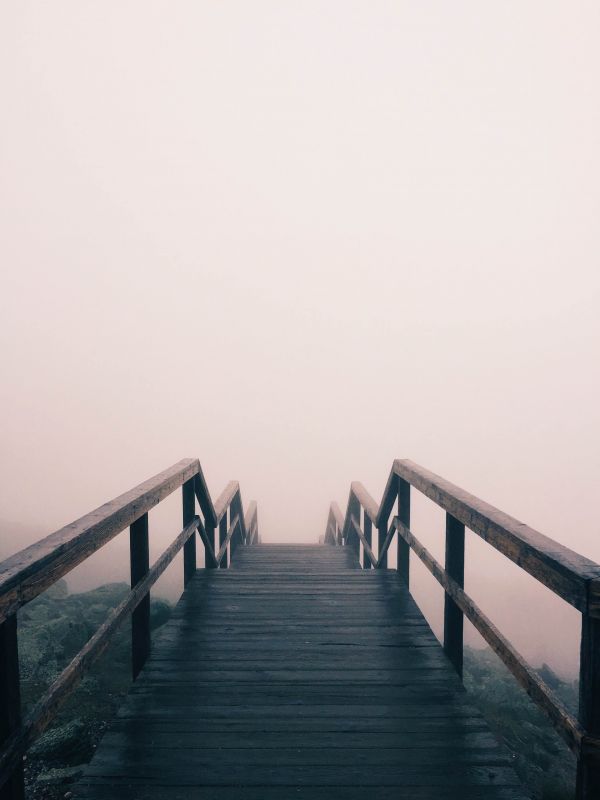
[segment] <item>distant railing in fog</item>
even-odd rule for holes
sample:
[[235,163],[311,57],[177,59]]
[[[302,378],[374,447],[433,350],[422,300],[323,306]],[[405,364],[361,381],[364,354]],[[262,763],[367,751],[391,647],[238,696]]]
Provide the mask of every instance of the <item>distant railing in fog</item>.
[[[237,546],[254,544],[259,541],[256,503],[252,501],[245,516],[238,482],[231,481],[213,505],[198,459],[184,459],[126,493],[18,553],[0,564],[0,748],[0,799],[5,800],[20,800],[24,797],[23,756],[35,739],[46,729],[89,668],[106,649],[119,627],[131,614],[132,628],[132,673],[135,680],[150,653],[150,589],[183,547],[184,554],[184,589],[196,571],[196,530],[205,545],[205,568],[226,568]],[[130,530],[131,591],[117,607],[111,611],[104,623],[57,678],[25,718],[21,719],[17,626],[17,610],[36,597],[129,526]],[[148,512],[181,486],[182,491],[183,530],[150,568],[149,559]],[[195,513],[197,499],[203,519]],[[215,534],[218,528],[218,549],[216,553]]]
[[[463,619],[467,617],[549,719],[577,757],[578,763],[576,792],[578,800],[598,800],[600,796],[600,566],[486,503],[440,477],[408,460],[395,460],[381,501],[378,505],[361,483],[352,482],[345,518],[336,503],[331,503],[325,533],[325,543],[352,547],[359,561],[362,544],[362,568],[387,568],[387,553],[394,537],[398,533],[398,553],[397,570],[408,586],[409,580],[409,555],[411,548],[445,590],[443,646],[447,655],[461,677],[463,665]],[[556,594],[582,612],[579,719],[575,718],[548,686],[464,591],[464,555],[465,527],[472,531]],[[445,567],[441,565],[410,531],[410,493],[411,485],[446,511]],[[373,551],[372,528],[377,530],[377,557]],[[398,503],[398,515],[389,522],[396,499]]]

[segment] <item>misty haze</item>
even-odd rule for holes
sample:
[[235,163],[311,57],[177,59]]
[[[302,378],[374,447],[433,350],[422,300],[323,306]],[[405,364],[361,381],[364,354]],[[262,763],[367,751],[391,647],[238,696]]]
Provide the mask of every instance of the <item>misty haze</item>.
[[[361,798],[361,780],[374,769],[390,775],[366,790],[374,797],[417,798],[479,798],[471,784],[402,784],[421,756],[395,761],[401,745],[392,739],[388,762],[369,761],[377,748],[355,742],[358,777],[324,755],[332,744],[325,739],[316,761],[273,763],[267,781],[258,760],[246,785],[246,751],[232,759],[231,786],[217,795],[161,789],[107,784],[100,771],[126,731],[110,727],[117,709],[134,719],[142,693],[161,683],[160,654],[195,624],[188,647],[203,649],[209,630],[236,662],[259,657],[240,650],[253,630],[257,649],[278,659],[267,629],[286,632],[297,669],[325,669],[302,650],[304,638],[337,637],[327,615],[364,651],[404,614],[446,646],[427,639],[432,661],[423,664],[420,639],[410,666],[423,675],[430,668],[464,678],[468,696],[503,747],[514,748],[497,710],[525,694],[492,653],[494,646],[465,618],[462,672],[462,612],[402,537],[408,530],[441,565],[448,565],[446,525],[462,526],[473,508],[439,500],[439,485],[424,492],[407,460],[554,540],[513,544],[523,531],[507,522],[498,542],[484,541],[498,520],[483,513],[482,531],[465,526],[464,591],[559,697],[566,714],[545,737],[556,737],[560,796],[545,786],[543,762],[517,764],[518,783],[507,785],[508,761],[491,798],[591,799],[600,788],[600,767],[577,761],[580,741],[600,740],[600,635],[597,622],[600,540],[596,503],[600,473],[599,365],[600,73],[600,5],[590,2],[312,2],[54,2],[7,1],[0,11],[0,337],[1,359],[0,562],[0,627],[18,623],[18,655],[1,633],[0,684],[21,659],[21,700],[0,686],[0,751],[45,690],[127,595],[135,563],[144,577],[144,523],[123,509],[125,524],[48,577],[32,577],[37,550],[18,562],[18,552],[184,460],[171,488],[147,508],[150,568],[188,524],[188,538],[133,613],[133,687],[130,692],[129,618],[94,680],[114,701],[82,711],[77,735],[90,737],[91,777],[81,779],[80,763],[40,756],[39,772],[25,774],[26,797],[139,798]],[[365,671],[364,706],[406,701],[383,673],[406,667],[349,654],[336,667]],[[61,615],[75,639],[53,647],[53,673],[39,673],[39,655],[54,635],[40,628]],[[344,688],[321,689],[328,679],[307,674],[302,706],[342,704]],[[265,703],[287,705],[288,678],[261,664]],[[246,748],[209,725],[201,737],[213,748]],[[564,720],[581,725],[570,756],[558,735]],[[292,717],[278,734],[301,752],[304,745]],[[594,655],[583,678],[582,614]],[[24,797],[15,774],[0,790],[2,800]],[[181,701],[181,685],[162,687],[173,715]],[[212,703],[194,672],[197,714]],[[372,521],[363,495],[350,491],[359,481],[375,503]],[[458,624],[459,666],[445,612]],[[67,781],[42,778],[51,770],[76,769]],[[303,783],[304,768],[318,776],[320,794]],[[380,546],[397,518],[385,565]],[[404,604],[394,617],[387,606],[397,592]],[[76,724],[68,704],[57,722]],[[438,672],[425,684],[442,693]],[[479,751],[472,764],[491,769]]]

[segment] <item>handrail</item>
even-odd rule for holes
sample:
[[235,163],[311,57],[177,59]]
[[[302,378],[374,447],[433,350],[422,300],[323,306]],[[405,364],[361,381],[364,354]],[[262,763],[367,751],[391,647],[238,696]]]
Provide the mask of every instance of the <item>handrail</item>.
[[325,543],[337,544],[341,544],[342,534],[344,526],[344,518],[337,503],[332,502],[330,508],[326,529],[325,538]]
[[216,518],[216,523],[219,523],[226,512],[235,495],[239,490],[239,483],[236,481],[230,481],[214,503],[214,507]]
[[[150,652],[150,614],[149,591],[180,550],[184,550],[184,589],[196,570],[196,530],[205,546],[205,567],[209,569],[228,567],[228,550],[232,556],[239,544],[249,545],[259,541],[256,503],[251,503],[245,519],[239,484],[235,481],[230,482],[213,505],[198,459],[185,459],[120,496],[0,563],[0,674],[8,677],[0,686],[1,737],[0,742],[0,789],[3,797],[19,800],[23,797],[22,757],[33,742],[48,726],[89,668],[105,650],[117,630],[130,615],[132,619],[132,670],[134,680]],[[107,543],[129,525],[132,584],[131,590],[53,683],[23,721],[20,714],[17,627],[17,610],[49,587]],[[180,486],[182,487],[183,529],[151,568],[148,562],[148,512]],[[215,555],[215,533],[218,526],[220,545]],[[196,500],[205,520],[196,514]]]
[[132,523],[169,495],[176,489],[201,470],[198,459],[184,459],[166,470],[17,553],[0,564],[0,622],[48,588]]
[[245,527],[247,532],[247,544],[254,544],[259,542],[258,531],[258,524],[257,505],[255,501],[251,501],[248,507],[244,520]]
[[[326,544],[347,546],[353,549],[363,569],[387,567],[387,553],[394,536],[398,534],[398,572],[408,585],[410,549],[416,554],[445,590],[444,625],[444,650],[461,677],[463,657],[463,620],[465,616],[476,628],[547,717],[578,758],[577,799],[589,800],[600,796],[600,566],[406,458],[393,463],[381,501],[378,505],[360,482],[351,482],[346,514],[341,522],[336,521],[335,502],[330,505],[325,536]],[[541,583],[582,613],[579,719],[573,716],[555,694],[464,591],[464,529],[471,530]],[[446,553],[445,568],[438,563],[410,530],[410,490],[412,486],[446,511]],[[377,528],[377,557],[372,542],[372,526]],[[399,511],[388,528],[389,518],[397,501]]]
[[600,616],[600,584],[589,585],[600,578],[600,565],[584,557],[429,471],[408,460],[396,460],[393,469],[398,478],[405,480],[531,575],[580,611]]

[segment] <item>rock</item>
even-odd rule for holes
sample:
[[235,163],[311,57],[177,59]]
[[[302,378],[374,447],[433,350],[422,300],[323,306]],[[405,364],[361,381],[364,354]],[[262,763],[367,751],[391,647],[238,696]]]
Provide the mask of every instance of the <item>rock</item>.
[[560,679],[556,673],[550,668],[548,664],[543,663],[541,667],[538,671],[540,676],[550,688],[555,690],[563,685],[564,682]]
[[37,776],[37,782],[41,784],[52,784],[71,783],[81,776],[83,772],[83,767],[77,767],[53,768],[41,773]]
[[30,754],[45,761],[56,762],[62,764],[75,765],[88,761],[91,756],[92,748],[88,728],[81,720],[75,719],[63,725],[51,728],[42,735],[34,744],[30,750]]

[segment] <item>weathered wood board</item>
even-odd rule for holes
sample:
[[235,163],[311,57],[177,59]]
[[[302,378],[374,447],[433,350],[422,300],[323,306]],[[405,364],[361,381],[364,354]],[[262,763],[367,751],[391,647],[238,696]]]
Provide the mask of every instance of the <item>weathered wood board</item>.
[[74,793],[84,800],[277,800],[293,797],[302,800],[373,800],[524,800],[526,796],[511,766],[511,760],[468,699],[461,682],[395,570],[360,570],[349,547],[262,545],[237,549],[230,570],[200,570],[190,582],[170,621],[155,640],[150,657]]

